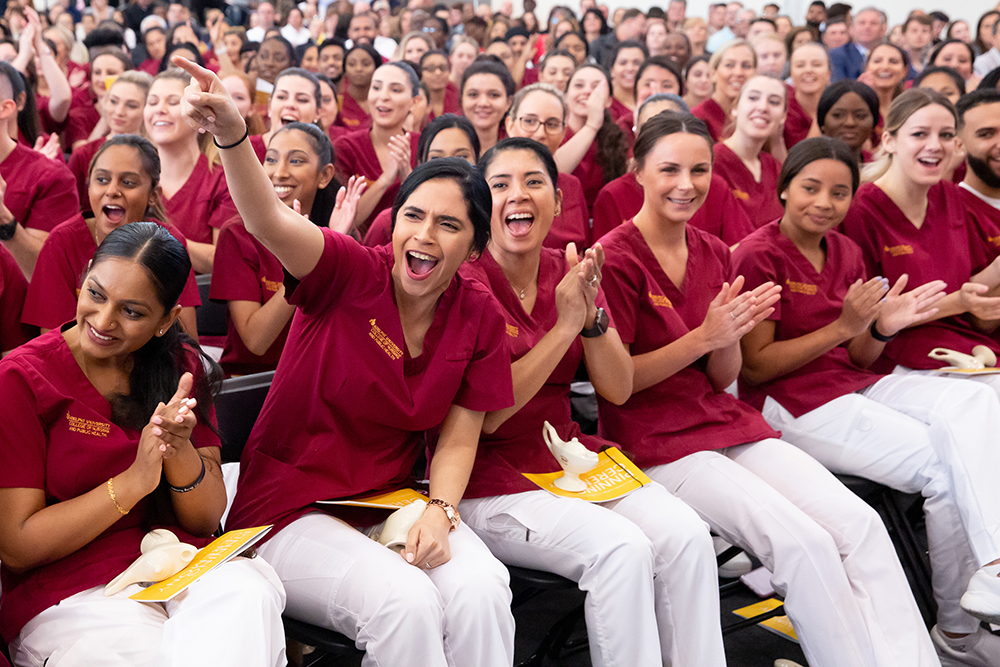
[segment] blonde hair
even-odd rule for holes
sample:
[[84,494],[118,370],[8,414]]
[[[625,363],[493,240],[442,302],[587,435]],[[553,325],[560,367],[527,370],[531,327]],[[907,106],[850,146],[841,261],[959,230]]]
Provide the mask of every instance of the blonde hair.
[[109,90],[113,88],[120,83],[129,83],[140,89],[143,93],[144,98],[148,96],[149,90],[153,81],[153,77],[144,71],[138,70],[129,70],[124,72],[117,77]]
[[[210,167],[214,167],[222,162],[211,138],[210,132],[197,134],[197,141],[200,152],[205,155],[208,159]],[[153,79],[150,87],[158,81],[163,80],[178,81],[184,84],[185,89],[191,82],[191,76],[185,71],[176,67],[171,67],[159,73]]]
[[758,65],[757,56],[755,50],[746,40],[740,39],[736,39],[727,42],[714,52],[709,60],[709,66],[712,72],[716,72],[722,59],[727,52],[739,47],[744,47],[748,49],[752,55],[753,66],[756,69]]
[[[250,135],[259,135],[265,133],[267,129],[264,124],[263,119],[256,111],[257,107],[254,101],[256,86],[256,77],[250,75],[238,70],[234,70],[226,73],[220,76],[220,80],[231,77],[236,77],[246,86],[251,102],[251,110],[250,115],[244,118]],[[215,147],[210,146],[206,154],[211,156],[212,152],[217,154],[217,150],[211,150]]]
[[431,39],[422,32],[413,31],[413,32],[408,33],[402,38],[392,59],[394,61],[398,61],[403,60],[405,51],[410,41],[418,38],[424,41],[428,46],[428,50],[435,50],[435,46]]
[[[886,117],[883,132],[895,137],[901,128],[915,112],[929,106],[936,105],[944,107],[952,116],[957,127],[959,123],[957,112],[949,100],[940,93],[928,88],[912,88],[897,97],[892,103]],[[877,180],[887,173],[892,165],[892,154],[887,152],[883,141],[872,161],[864,166],[862,170],[862,182],[871,182]]]

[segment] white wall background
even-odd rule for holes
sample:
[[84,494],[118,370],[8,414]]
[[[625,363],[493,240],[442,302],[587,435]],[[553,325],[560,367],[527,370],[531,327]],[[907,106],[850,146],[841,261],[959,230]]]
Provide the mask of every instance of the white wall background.
[[[919,8],[929,11],[940,10],[948,14],[953,20],[961,18],[969,22],[973,31],[980,15],[998,5],[997,0],[925,0],[931,4],[926,4],[921,0],[908,2],[904,0],[850,0],[849,4],[853,5],[855,11],[869,4],[877,6],[889,15],[890,26],[901,23],[912,9]],[[796,26],[804,23],[805,11],[812,0],[773,0],[782,7],[782,13],[791,16]],[[600,4],[606,4],[613,11],[619,7],[637,7],[644,10],[657,4],[666,9],[666,2],[646,0],[598,0]],[[541,22],[545,21],[552,6],[557,5],[571,6],[577,12],[579,8],[579,0],[536,0],[537,4],[536,15]],[[717,0],[688,0],[687,15],[706,18],[709,5]],[[771,0],[742,0],[745,6],[758,11]],[[521,0],[514,0],[516,17],[522,12]],[[825,0],[828,6],[838,0]],[[493,0],[493,6],[497,5],[499,0]]]

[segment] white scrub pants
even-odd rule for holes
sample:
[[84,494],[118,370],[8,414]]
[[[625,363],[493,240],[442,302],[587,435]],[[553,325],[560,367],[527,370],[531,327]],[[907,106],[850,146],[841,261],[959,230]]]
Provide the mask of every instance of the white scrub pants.
[[287,591],[287,615],[308,623],[335,630],[351,638],[366,654],[362,665],[441,667],[508,667],[513,663],[514,623],[510,609],[511,595],[507,570],[465,524],[449,535],[450,562],[430,570],[419,569],[407,563],[399,554],[375,542],[356,529],[328,515],[313,512],[291,523],[258,549],[260,554],[274,567]]
[[696,452],[672,463],[649,468],[645,472],[694,509],[724,539],[756,555],[772,574],[771,585],[785,597],[785,608],[796,630],[806,657],[811,667],[934,667],[940,664],[888,535],[878,514],[839,482],[825,467],[796,447],[775,438],[715,451]]
[[145,667],[190,667],[196,665],[211,665],[215,667],[279,667],[286,665],[284,633],[281,618],[285,597],[280,581],[272,568],[260,558],[250,559],[237,558],[211,571],[167,603],[144,603],[128,598],[142,589],[134,584],[115,595],[105,598],[103,586],[81,592],[40,613],[27,624],[10,646],[13,663],[18,667]]
[[710,530],[694,511],[654,482],[620,499],[598,505],[574,498],[560,498],[541,490],[462,501],[459,508],[464,519],[503,563],[556,573],[574,581],[586,592],[585,612],[592,663],[597,667],[636,667],[666,665],[677,667],[722,667],[726,665],[719,618],[718,576]]
[[782,430],[784,439],[806,451],[833,472],[856,475],[908,493],[921,493],[925,498],[924,507],[935,597],[939,606],[938,629],[959,634],[974,633],[980,622],[962,611],[958,603],[976,569],[1000,556],[995,538],[1000,524],[1000,449],[995,440],[1000,430],[1000,403],[995,392],[981,383],[915,374],[887,376],[862,392],[844,395],[796,419],[777,402],[768,397],[762,413],[773,428]]

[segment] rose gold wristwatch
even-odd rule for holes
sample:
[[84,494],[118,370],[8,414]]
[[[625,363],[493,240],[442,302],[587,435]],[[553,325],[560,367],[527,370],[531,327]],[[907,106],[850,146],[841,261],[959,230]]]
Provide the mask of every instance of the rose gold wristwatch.
[[440,499],[432,499],[426,503],[430,506],[436,506],[442,509],[445,513],[451,525],[451,531],[454,531],[460,523],[461,519],[458,511],[452,504]]

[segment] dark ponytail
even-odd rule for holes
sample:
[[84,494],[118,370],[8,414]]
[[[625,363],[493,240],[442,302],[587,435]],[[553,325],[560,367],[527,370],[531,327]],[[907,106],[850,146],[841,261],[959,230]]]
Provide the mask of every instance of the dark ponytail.
[[[218,365],[203,353],[197,343],[184,332],[179,322],[175,321],[162,336],[154,336],[144,345],[133,353],[133,369],[129,377],[128,395],[117,395],[112,400],[112,421],[122,428],[140,430],[145,427],[160,402],[166,403],[176,392],[181,375],[193,365],[189,361],[193,355],[203,365],[194,369],[195,381],[193,393],[198,402],[196,412],[200,422],[211,426],[210,411],[212,397],[221,381],[222,373]],[[191,271],[190,259],[183,245],[161,226],[151,222],[134,222],[113,230],[98,248],[91,263],[92,268],[107,259],[119,258],[131,260],[145,268],[165,314],[177,304]]]

